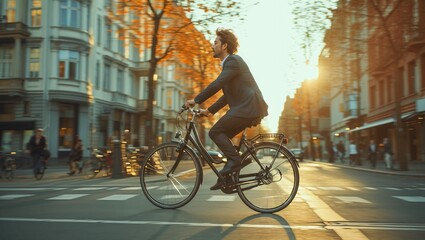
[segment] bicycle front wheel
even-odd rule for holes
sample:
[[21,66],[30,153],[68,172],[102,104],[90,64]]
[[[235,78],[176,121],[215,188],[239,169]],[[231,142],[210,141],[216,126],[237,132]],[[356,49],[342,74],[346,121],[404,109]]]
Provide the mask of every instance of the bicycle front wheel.
[[256,211],[263,213],[271,213],[282,210],[290,204],[296,195],[299,185],[299,175],[298,166],[294,156],[286,147],[273,142],[263,142],[254,145],[255,156],[250,154],[247,150],[242,156],[242,162],[248,165],[236,173],[236,181],[238,182],[237,191],[241,199],[247,206]]
[[150,202],[160,208],[171,209],[182,207],[193,199],[199,188],[201,182],[202,168],[195,154],[191,149],[187,148],[182,149],[182,151],[178,151],[178,143],[171,142],[162,144],[150,151],[146,156],[141,166],[140,173],[140,183],[144,194]]

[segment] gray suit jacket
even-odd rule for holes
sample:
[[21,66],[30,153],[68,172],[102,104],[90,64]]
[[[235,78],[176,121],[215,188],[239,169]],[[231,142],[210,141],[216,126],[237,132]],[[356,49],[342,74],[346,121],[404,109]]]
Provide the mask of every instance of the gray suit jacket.
[[208,109],[211,113],[215,113],[228,104],[230,108],[227,114],[231,116],[246,118],[262,118],[268,115],[268,106],[264,100],[261,92],[247,65],[240,56],[232,54],[228,56],[223,65],[223,70],[216,80],[209,84],[199,95],[195,97],[195,102],[201,104],[220,90],[224,91],[222,96],[212,105]]

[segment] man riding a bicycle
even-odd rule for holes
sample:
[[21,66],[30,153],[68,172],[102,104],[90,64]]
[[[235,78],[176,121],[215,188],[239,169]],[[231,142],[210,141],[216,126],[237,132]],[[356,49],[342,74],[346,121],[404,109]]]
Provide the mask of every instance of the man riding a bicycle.
[[[215,81],[211,82],[205,89],[192,100],[186,100],[185,107],[192,107],[196,104],[201,104],[220,90],[224,93],[215,103],[208,108],[201,110],[201,115],[207,116],[215,113],[225,106],[229,104],[229,109],[225,115],[218,120],[209,132],[209,136],[226,157],[228,161],[220,172],[223,176],[238,170],[242,167],[240,154],[235,148],[231,140],[235,136],[246,128],[260,123],[261,119],[268,115],[268,106],[264,100],[261,92],[247,65],[241,57],[235,54],[239,45],[237,38],[230,29],[222,29],[220,28],[215,31],[217,36],[214,42],[213,47],[214,57],[221,60],[222,71]],[[216,184],[209,189],[213,190],[219,190],[224,183],[218,179]]]

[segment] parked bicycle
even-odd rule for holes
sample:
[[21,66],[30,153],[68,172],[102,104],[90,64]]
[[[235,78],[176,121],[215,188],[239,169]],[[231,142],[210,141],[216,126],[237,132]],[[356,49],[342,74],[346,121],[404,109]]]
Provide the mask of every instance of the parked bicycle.
[[[222,176],[214,165],[213,160],[201,142],[195,125],[195,119],[200,115],[200,111],[192,108],[182,108],[177,117],[177,121],[179,125],[179,119],[185,120],[185,136],[181,137],[181,129],[176,134],[176,141],[162,144],[151,150],[146,156],[142,164],[140,172],[140,182],[143,193],[151,203],[161,208],[172,209],[184,206],[193,199],[203,181],[203,171],[200,156],[196,154],[195,150],[204,158],[209,166],[221,181],[226,183],[220,189],[227,194],[237,193],[241,199],[249,208],[262,213],[272,213],[286,208],[292,201],[296,195],[299,185],[299,165],[291,151],[285,145],[287,141],[283,134],[275,133],[260,134],[251,139],[247,139],[244,131],[237,147],[237,151],[244,151],[241,155],[243,168],[233,173]],[[185,119],[183,113],[187,112]]]
[[[0,163],[1,170],[3,174],[6,179],[11,180],[14,178],[14,173],[16,169],[16,159],[15,161],[16,152],[12,151],[13,152],[5,153],[1,152],[0,155]],[[1,174],[0,177],[1,179]]]
[[86,159],[83,163],[82,169],[82,173],[89,178],[93,178],[96,177],[99,173],[103,171],[103,176],[110,176],[111,174],[111,152],[112,151],[108,150],[93,149],[93,154],[94,158]]

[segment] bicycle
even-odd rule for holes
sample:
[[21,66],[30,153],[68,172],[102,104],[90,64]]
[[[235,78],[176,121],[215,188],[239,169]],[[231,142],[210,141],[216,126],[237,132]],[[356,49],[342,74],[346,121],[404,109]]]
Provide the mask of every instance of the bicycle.
[[105,153],[98,149],[94,149],[93,151],[94,159],[89,159],[83,162],[82,171],[83,174],[88,178],[93,178],[103,170],[104,172],[104,176],[108,176],[111,175],[111,161],[110,156],[111,150],[105,150]]
[[[142,191],[149,201],[155,206],[166,209],[174,209],[184,206],[194,198],[203,180],[203,169],[201,163],[201,156],[203,157],[210,168],[225,185],[221,187],[221,191],[227,194],[237,193],[243,202],[252,210],[263,213],[271,213],[279,211],[287,207],[295,197],[299,186],[299,165],[291,151],[285,145],[287,141],[283,134],[277,133],[260,134],[250,139],[246,137],[246,129],[244,130],[239,142],[236,147],[238,151],[245,150],[241,155],[243,168],[237,171],[224,176],[215,168],[213,160],[201,142],[196,128],[195,119],[200,115],[200,111],[192,108],[186,109],[182,107],[177,116],[177,124],[181,116],[183,120],[182,113],[187,112],[185,128],[186,132],[185,136],[181,138],[181,131],[177,131],[175,141],[164,143],[150,150],[142,164],[139,176]],[[196,155],[195,150],[202,156]]]
[[33,170],[35,179],[40,180],[43,178],[45,171],[47,168],[47,163],[50,157],[50,151],[46,149],[41,153],[41,154],[37,162],[36,162]]
[[[1,159],[2,165],[1,167],[4,173],[5,178],[9,180],[12,180],[14,177],[14,172],[16,169],[16,162],[15,158],[16,152],[12,151],[13,152],[5,153],[1,153]],[[0,177],[1,179],[1,174]]]

